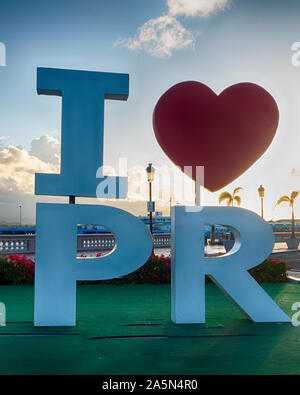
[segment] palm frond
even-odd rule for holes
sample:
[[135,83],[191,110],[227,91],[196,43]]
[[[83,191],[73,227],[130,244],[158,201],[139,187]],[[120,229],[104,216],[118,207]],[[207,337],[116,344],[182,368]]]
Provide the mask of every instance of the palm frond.
[[226,192],[222,192],[219,196],[219,204],[220,204],[225,200],[232,201],[232,195],[228,192],[224,191]]
[[241,203],[241,197],[239,196],[234,196],[234,199],[237,203],[239,207]]
[[298,196],[299,192],[300,191],[292,191],[291,194],[290,199],[293,200]]
[[282,203],[283,202],[289,202],[290,204],[290,198],[288,196],[284,195],[280,197],[276,203],[275,207],[276,206]]
[[239,187],[235,188],[233,192],[233,196],[235,196],[239,191],[243,190],[243,187]]

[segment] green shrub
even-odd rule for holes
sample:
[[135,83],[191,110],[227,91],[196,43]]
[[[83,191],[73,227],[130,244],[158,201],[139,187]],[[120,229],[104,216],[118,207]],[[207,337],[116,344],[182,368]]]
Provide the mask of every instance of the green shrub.
[[15,255],[11,255],[5,258],[0,258],[0,285],[6,285],[10,284],[14,285],[33,284],[34,280],[34,273],[35,265],[33,261],[24,256]]
[[[171,259],[170,255],[166,256],[163,255],[159,256],[152,254],[146,263],[136,271],[119,279],[107,280],[103,283],[112,284],[129,284],[127,283],[140,284],[148,283],[157,284],[163,284],[170,283],[171,271]],[[254,268],[250,269],[249,272],[255,280],[261,283],[270,282],[288,282],[287,274],[287,270],[291,268],[287,266],[285,261],[280,261],[268,258],[263,262]],[[210,278],[206,275],[206,282],[208,283],[212,282]]]
[[249,270],[249,273],[253,276],[256,281],[261,282],[288,282],[287,274],[287,270],[291,268],[286,264],[286,261],[280,261],[273,259],[268,258],[263,262],[259,265]]
[[[144,265],[134,272],[120,278],[102,281],[96,281],[96,283],[117,284],[142,284],[146,283],[157,284],[165,284],[170,283],[171,271],[171,259],[170,255],[165,256],[161,255],[159,256],[152,254]],[[14,284],[12,285],[33,284],[34,278],[35,263],[26,256],[22,257],[18,255],[11,255],[5,258],[0,258],[0,285]],[[287,271],[290,267],[287,266],[285,261],[280,261],[268,258],[258,266],[249,270],[249,272],[257,282],[284,282],[288,281],[287,275]],[[212,281],[206,275],[206,282]],[[90,283],[83,281],[79,281],[79,283]],[[100,253],[96,255],[100,257]]]

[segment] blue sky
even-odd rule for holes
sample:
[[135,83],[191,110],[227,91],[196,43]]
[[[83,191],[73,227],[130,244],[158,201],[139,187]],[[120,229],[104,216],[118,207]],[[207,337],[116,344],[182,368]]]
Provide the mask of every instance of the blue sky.
[[[38,0],[0,0],[0,41],[6,45],[6,67],[0,67],[0,131],[2,151],[10,145],[16,147],[22,146],[26,152],[30,152],[32,141],[48,134],[52,139],[60,140],[60,99],[56,97],[37,96],[36,91],[36,67],[50,67],[130,73],[130,89],[128,102],[105,102],[105,146],[104,157],[107,165],[117,166],[118,157],[129,157],[129,166],[145,166],[149,161],[158,166],[171,164],[156,142],[152,127],[152,111],[159,97],[174,84],[186,80],[197,80],[206,84],[218,93],[228,86],[241,81],[249,81],[260,84],[276,98],[280,112],[280,123],[276,137],[264,157],[227,189],[240,185],[244,186],[244,205],[258,212],[257,186],[262,182],[269,191],[269,207],[266,211],[268,217],[289,217],[289,208],[272,209],[277,198],[299,187],[299,169],[300,123],[298,118],[300,99],[300,68],[291,66],[291,44],[300,40],[300,1],[219,0],[226,8],[216,6],[207,16],[196,12],[192,15],[187,11],[172,14],[166,0],[86,0],[56,0],[50,1]],[[127,39],[137,39],[138,29],[150,21],[170,14],[183,30],[186,39],[192,37],[193,43],[182,49],[174,48],[168,56],[160,57],[143,49],[129,49]],[[5,205],[15,199],[19,201],[35,202],[29,192],[21,188],[20,176],[14,169],[15,182],[9,181],[13,185],[10,191],[5,187],[8,176],[3,167],[7,166],[0,156],[1,171],[0,176],[0,203],[0,210],[5,208],[6,219],[15,219]],[[217,204],[217,194],[206,193],[207,204]],[[28,203],[27,221],[33,220],[34,204]],[[35,150],[35,156],[41,160],[48,153]],[[36,168],[32,156],[29,167]],[[48,150],[44,144],[38,149]],[[198,1],[206,6],[207,0]],[[294,175],[289,174],[295,168]],[[115,44],[122,42],[123,46]]]

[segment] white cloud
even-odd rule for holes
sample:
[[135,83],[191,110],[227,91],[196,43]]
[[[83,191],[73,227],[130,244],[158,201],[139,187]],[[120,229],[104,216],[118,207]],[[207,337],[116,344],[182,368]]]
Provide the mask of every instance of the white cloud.
[[179,15],[183,15],[189,17],[193,17],[197,16],[202,17],[206,17],[220,10],[223,10],[230,5],[230,0],[167,0],[167,4],[169,9],[169,14],[174,16]]
[[[59,169],[58,163],[51,162],[51,149],[53,152],[53,141],[49,140],[49,145],[45,144],[43,136],[39,139],[35,139],[44,141],[45,158],[50,160],[44,161],[42,160],[31,152],[29,153],[23,148],[10,145],[6,147],[0,147],[0,193],[10,193],[33,194],[34,190],[34,176],[35,172],[57,173]],[[41,150],[37,151],[38,143],[35,149],[41,158],[43,155]]]
[[149,53],[154,57],[161,58],[170,58],[174,50],[190,49],[194,48],[195,40],[193,33],[186,29],[176,18],[177,15],[183,15],[187,17],[206,17],[220,10],[223,10],[230,5],[231,0],[166,0],[168,7],[168,14],[160,16],[157,18],[151,19],[138,28],[137,36],[130,38],[119,38],[114,42],[113,46],[126,47],[131,50],[143,50]]
[[193,34],[183,27],[177,19],[169,15],[164,15],[155,19],[151,19],[148,21],[138,29],[138,34],[134,38],[122,39],[118,39],[114,44],[114,46],[126,47],[132,50],[144,50],[153,56],[159,58],[166,58],[171,56],[173,51],[189,48],[193,48],[195,41]]
[[[34,196],[34,181],[36,172],[43,173],[59,173],[59,159],[60,145],[58,141],[54,141],[48,134],[32,140],[30,152],[23,148],[10,145],[0,148],[0,222],[6,221],[18,223],[19,219],[19,211],[18,206],[22,204],[22,213],[23,223],[34,223],[35,219],[35,202],[40,201],[48,202],[59,201],[59,196],[52,200],[48,197]],[[119,207],[132,212],[134,214],[146,214],[146,205],[145,201],[148,200],[149,186],[147,180],[144,166],[135,166],[128,169],[128,196],[126,200],[114,201],[106,201],[105,204]],[[166,214],[169,213],[168,205],[160,204],[158,191],[159,185],[159,173],[167,174],[170,170],[156,168],[156,176],[153,188],[153,196],[157,202],[157,210],[166,209]],[[104,175],[117,175],[119,171],[109,166],[103,166]],[[6,140],[6,138],[0,138],[1,142]],[[95,200],[91,199],[90,203],[94,204]],[[87,204],[86,200],[81,203]]]
[[[60,169],[60,142],[47,134],[32,140],[29,152],[22,147],[18,147],[11,145],[0,147],[0,205],[1,203],[1,196],[6,196],[10,195],[13,199],[17,195],[19,200],[21,195],[34,195],[34,185],[35,173],[59,173]],[[128,190],[127,201],[144,201],[148,199],[148,184],[144,166],[137,165],[128,169]],[[167,167],[158,168],[157,166],[155,180],[153,187],[153,195],[156,200],[162,200],[162,189],[167,197],[166,200],[169,199],[169,184],[161,184],[162,178],[173,172]],[[118,175],[118,170],[104,164],[103,169],[104,174],[114,176]],[[5,141],[5,138],[1,138],[0,141]]]
[[60,149],[60,142],[56,139],[47,134],[32,140],[30,149],[29,154],[38,158],[42,161],[55,165],[59,165]]

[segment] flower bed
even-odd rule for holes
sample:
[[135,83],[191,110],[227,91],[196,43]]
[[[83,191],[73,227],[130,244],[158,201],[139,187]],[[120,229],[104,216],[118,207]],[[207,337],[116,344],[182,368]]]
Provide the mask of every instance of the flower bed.
[[[120,278],[109,280],[101,281],[102,283],[113,284],[142,284],[146,283],[159,284],[165,284],[170,283],[171,271],[171,259],[170,255],[161,255],[159,256],[152,254],[144,265],[134,272]],[[0,258],[0,285],[6,285],[11,284],[13,285],[34,284],[34,273],[35,265],[34,261],[29,259],[25,256],[11,255],[6,257]],[[291,267],[286,265],[286,261],[280,261],[268,258],[258,266],[249,270],[249,272],[257,282],[288,282],[287,272]],[[87,258],[81,254],[80,258]],[[102,253],[98,253],[97,256],[100,257]],[[210,281],[207,277],[208,283]]]
[[288,282],[287,274],[287,270],[291,270],[291,266],[287,265],[286,261],[268,258],[259,265],[249,270],[249,273],[253,276],[256,281],[261,282]]
[[11,255],[0,259],[0,285],[8,285],[10,284],[15,285],[34,284],[34,273],[35,265],[34,261],[30,260],[25,256]]

